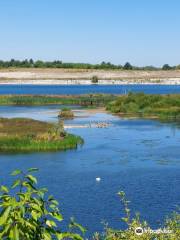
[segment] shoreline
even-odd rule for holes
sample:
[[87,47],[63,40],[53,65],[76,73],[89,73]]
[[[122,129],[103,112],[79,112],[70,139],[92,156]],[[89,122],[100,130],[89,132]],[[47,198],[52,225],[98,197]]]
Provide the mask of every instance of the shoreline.
[[92,83],[92,80],[88,79],[83,79],[85,80],[79,79],[69,79],[65,80],[55,79],[15,79],[17,80],[12,79],[4,80],[0,79],[0,85],[47,85],[73,85],[120,85],[180,85],[180,78],[174,78],[172,79],[157,79],[141,80],[143,79],[137,80],[138,79],[130,80],[118,80],[116,79],[112,80],[110,79],[98,80],[98,83]]
[[[107,70],[85,69],[75,69],[41,68],[10,68],[6,69],[0,69],[0,85],[55,85],[90,85],[94,84],[99,85],[117,85],[146,84],[150,84],[154,85],[158,84],[165,85],[180,85],[180,70],[167,70],[169,71],[161,70],[152,71],[138,70]],[[97,80],[97,83],[93,83],[93,79],[95,76]]]

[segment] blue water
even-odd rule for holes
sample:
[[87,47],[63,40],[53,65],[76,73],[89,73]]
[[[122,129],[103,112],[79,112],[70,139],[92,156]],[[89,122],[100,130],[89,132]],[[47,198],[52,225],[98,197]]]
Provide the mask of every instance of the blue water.
[[149,94],[161,94],[180,93],[180,85],[140,85],[136,84],[138,85],[68,85],[15,85],[1,85],[0,88],[0,94],[80,94],[97,93],[118,94],[122,94],[126,93],[130,91],[135,92],[143,92]]
[[[60,205],[66,222],[72,215],[79,222],[88,227],[90,233],[103,230],[102,220],[108,221],[110,226],[117,228],[125,226],[119,221],[123,214],[123,210],[116,192],[121,190],[125,191],[131,203],[132,212],[140,212],[143,219],[148,220],[153,228],[157,228],[162,222],[165,216],[176,210],[176,205],[180,204],[180,150],[179,146],[180,142],[180,131],[177,126],[170,124],[164,124],[157,121],[138,119],[124,119],[104,113],[89,114],[85,112],[82,114],[81,110],[77,109],[76,113],[78,117],[73,120],[64,123],[79,125],[95,122],[106,121],[112,124],[107,129],[87,128],[77,128],[67,130],[72,133],[77,134],[84,138],[85,144],[76,150],[71,150],[63,152],[47,153],[13,154],[0,154],[0,172],[1,174],[0,183],[9,182],[8,174],[13,170],[17,168],[24,169],[31,167],[38,167],[40,171],[38,175],[40,185],[48,187],[49,191],[60,201]],[[57,122],[57,114],[60,106],[22,107],[16,107],[10,106],[6,107],[0,106],[0,117],[4,116],[9,117],[34,117],[32,118],[53,122]],[[97,183],[94,178],[101,177],[101,182]]]

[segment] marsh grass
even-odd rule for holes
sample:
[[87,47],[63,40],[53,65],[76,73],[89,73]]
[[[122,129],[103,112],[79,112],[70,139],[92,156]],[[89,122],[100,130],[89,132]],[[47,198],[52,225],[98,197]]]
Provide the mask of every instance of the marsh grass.
[[61,96],[39,95],[4,95],[0,96],[0,105],[17,105],[21,106],[32,105],[49,105],[53,104],[74,105],[88,106],[104,106],[110,101],[114,100],[117,97],[113,95],[99,94],[87,94],[83,95],[65,95]]
[[55,125],[43,122],[30,119],[25,119],[17,118],[13,119],[1,118],[0,121],[0,152],[21,152],[44,151],[52,151],[65,150],[75,148],[80,144],[84,141],[79,137],[65,132],[62,124]]
[[43,152],[50,151],[55,151],[71,149],[77,148],[78,145],[83,143],[82,139],[80,137],[69,134],[67,134],[63,139],[55,140],[39,140],[28,137],[24,137],[22,138],[10,136],[11,137],[0,137],[0,152],[26,152],[45,151]]
[[124,95],[119,97],[114,101],[108,103],[107,106],[107,110],[111,111],[112,113],[121,114],[129,116],[135,116],[151,118],[158,118],[162,120],[169,121],[180,121],[180,95],[176,94],[166,95],[150,95],[142,93],[137,94],[131,93],[127,94],[129,95]]

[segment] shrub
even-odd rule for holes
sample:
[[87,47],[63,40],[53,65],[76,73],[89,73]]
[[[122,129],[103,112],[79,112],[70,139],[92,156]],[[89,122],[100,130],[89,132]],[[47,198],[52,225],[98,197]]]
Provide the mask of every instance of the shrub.
[[[125,215],[121,220],[127,225],[127,229],[125,230],[116,230],[105,226],[105,230],[103,234],[95,233],[94,238],[94,240],[156,240],[178,240],[180,235],[180,214],[176,213],[174,213],[172,217],[168,219],[165,223],[165,227],[159,230],[167,230],[165,231],[169,233],[163,233],[163,232],[156,234],[158,233],[152,232],[152,231],[146,221],[141,221],[140,218],[139,214],[136,214],[134,218],[131,215],[131,211],[129,207],[129,202],[126,198],[126,196],[124,192],[120,192],[117,194],[119,194],[121,201],[124,207]],[[139,229],[138,233],[140,231],[142,231],[140,235],[136,234],[138,229]]]
[[168,95],[152,95],[141,93],[135,94],[137,93],[129,93],[128,95],[124,95],[117,98],[115,99],[117,100],[112,101],[107,104],[107,110],[108,110],[114,113],[125,114],[133,114],[138,116],[153,117],[155,117],[154,116],[167,121],[171,120],[175,121],[179,121],[180,117],[180,95],[174,95],[176,94]]
[[[5,186],[1,186],[0,205],[0,239],[5,240],[5,239],[12,240],[48,240],[55,239],[53,240],[68,239],[75,239],[80,240],[84,238],[75,232],[64,232],[59,229],[59,225],[63,218],[60,212],[58,207],[58,203],[53,196],[47,194],[47,190],[43,188],[37,188],[37,179],[30,173],[38,170],[35,168],[31,168],[26,173],[19,170],[15,170],[12,174],[14,176],[18,176],[18,177],[11,186],[10,190]],[[75,227],[83,233],[85,232],[85,229],[80,225],[72,221],[69,228]]]
[[61,109],[61,110],[58,116],[59,117],[65,119],[73,119],[74,118],[74,114],[72,110],[68,108],[65,108]]
[[97,84],[98,82],[98,76],[94,75],[96,76],[93,76],[91,81],[93,84]]

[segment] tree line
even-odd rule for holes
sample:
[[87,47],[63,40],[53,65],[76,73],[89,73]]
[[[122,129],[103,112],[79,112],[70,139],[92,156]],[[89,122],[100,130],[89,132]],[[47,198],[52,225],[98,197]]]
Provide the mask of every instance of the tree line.
[[47,61],[37,60],[35,61],[32,59],[18,60],[12,59],[8,61],[6,61],[0,60],[0,68],[62,68],[81,69],[112,69],[129,70],[171,70],[180,69],[180,65],[174,66],[170,66],[169,64],[165,64],[161,67],[149,66],[140,67],[131,65],[128,61],[123,65],[119,65],[113,64],[109,62],[103,62],[99,64],[79,63],[66,63],[59,60],[51,61]]

